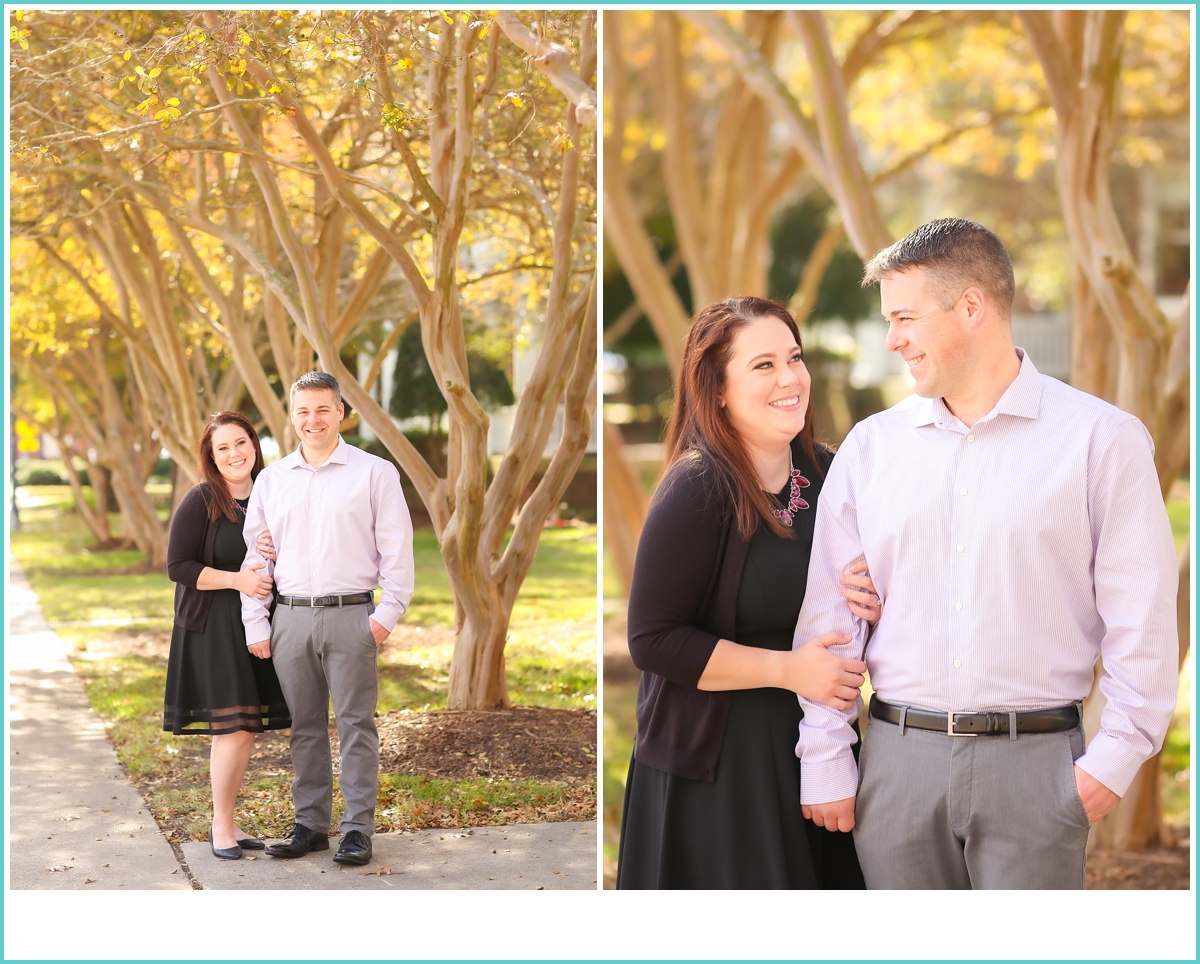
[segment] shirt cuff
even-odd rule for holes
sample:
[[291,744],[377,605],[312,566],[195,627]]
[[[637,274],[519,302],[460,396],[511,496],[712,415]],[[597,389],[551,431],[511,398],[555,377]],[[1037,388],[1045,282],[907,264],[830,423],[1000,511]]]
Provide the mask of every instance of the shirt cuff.
[[1092,740],[1085,753],[1074,763],[1120,797],[1123,797],[1145,760],[1140,754],[1132,750],[1120,739],[1101,731]]
[[402,614],[393,607],[384,604],[380,604],[369,617],[384,628],[390,633]]
[[856,796],[858,780],[858,767],[851,751],[848,747],[844,753],[826,762],[812,764],[801,761],[801,777],[800,798],[803,805],[823,804],[841,800]]
[[271,636],[271,625],[267,618],[264,617],[256,619],[246,627],[246,632],[247,646],[253,645],[264,640],[270,640]]

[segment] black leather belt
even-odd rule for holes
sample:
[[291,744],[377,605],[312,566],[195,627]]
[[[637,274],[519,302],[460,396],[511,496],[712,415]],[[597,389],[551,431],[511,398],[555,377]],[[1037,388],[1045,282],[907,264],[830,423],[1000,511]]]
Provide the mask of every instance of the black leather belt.
[[873,695],[870,704],[870,717],[899,725],[902,718],[906,727],[943,732],[952,736],[975,736],[1009,734],[1010,720],[1015,718],[1017,733],[1053,733],[1073,729],[1081,723],[1077,704],[1041,710],[1011,713],[1004,711],[978,712],[935,712],[890,704]]
[[374,592],[361,592],[344,595],[306,596],[298,596],[280,595],[277,602],[281,605],[307,607],[340,607],[348,605],[364,604],[373,602]]

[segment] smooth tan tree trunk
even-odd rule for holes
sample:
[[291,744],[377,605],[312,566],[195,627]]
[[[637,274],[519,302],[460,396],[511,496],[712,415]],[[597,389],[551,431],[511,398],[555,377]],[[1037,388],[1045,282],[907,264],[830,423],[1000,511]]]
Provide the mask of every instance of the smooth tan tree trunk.
[[[1159,308],[1153,294],[1136,271],[1134,259],[1116,215],[1111,192],[1110,161],[1117,137],[1117,115],[1125,14],[1122,10],[1060,11],[1055,14],[1032,10],[1017,13],[1039,60],[1056,117],[1056,181],[1074,257],[1074,376],[1080,387],[1108,399],[1143,422],[1155,442],[1159,483],[1165,498],[1187,455],[1188,420],[1183,417],[1191,388],[1182,372],[1191,336],[1188,322],[1172,325]],[[1139,849],[1164,840],[1160,795],[1161,761],[1158,755],[1145,763],[1116,809],[1093,828],[1090,845],[1094,849]],[[1098,686],[1100,666],[1085,710],[1085,727],[1090,737],[1097,731],[1104,701]]]

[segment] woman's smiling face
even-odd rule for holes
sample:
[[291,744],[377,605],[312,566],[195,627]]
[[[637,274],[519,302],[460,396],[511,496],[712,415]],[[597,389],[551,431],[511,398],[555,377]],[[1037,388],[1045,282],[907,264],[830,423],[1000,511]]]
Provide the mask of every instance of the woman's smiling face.
[[779,318],[759,317],[744,325],[735,335],[721,393],[721,403],[733,427],[747,444],[769,452],[789,443],[803,428],[809,401],[811,382],[798,345],[790,329]]
[[232,422],[220,426],[213,431],[211,439],[214,463],[224,479],[235,487],[249,479],[254,466],[256,457],[254,446],[245,429]]

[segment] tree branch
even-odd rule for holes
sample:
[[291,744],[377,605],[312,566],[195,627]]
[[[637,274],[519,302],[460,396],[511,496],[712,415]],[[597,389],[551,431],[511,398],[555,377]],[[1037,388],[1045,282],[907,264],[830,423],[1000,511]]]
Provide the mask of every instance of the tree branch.
[[533,63],[575,108],[575,117],[581,126],[595,128],[597,121],[597,99],[595,91],[572,70],[570,64],[570,52],[561,45],[539,37],[523,25],[513,11],[501,10],[496,13],[495,21],[514,44],[529,54]]

